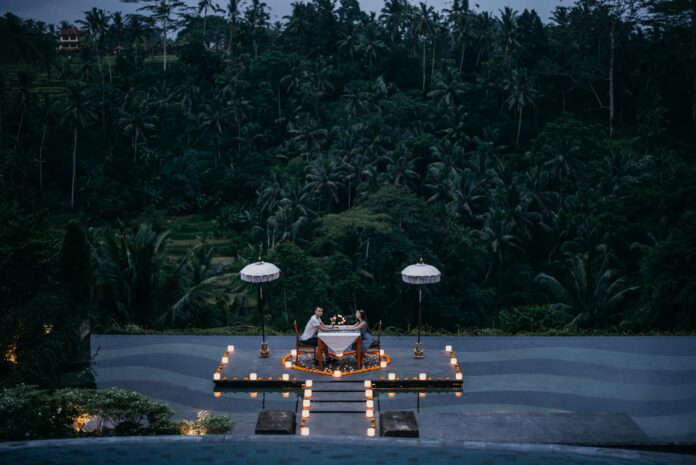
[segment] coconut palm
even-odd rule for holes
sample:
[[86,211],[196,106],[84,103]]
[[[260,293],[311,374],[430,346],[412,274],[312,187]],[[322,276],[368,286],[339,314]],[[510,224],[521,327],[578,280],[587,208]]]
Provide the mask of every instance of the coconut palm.
[[333,158],[323,153],[321,156],[316,158],[308,165],[306,177],[305,189],[309,192],[318,194],[320,202],[322,198],[326,198],[326,207],[323,212],[330,212],[332,204],[339,202],[339,190],[341,186],[339,167]]
[[368,58],[368,65],[371,72],[372,69],[372,62],[377,56],[379,52],[388,48],[385,42],[379,38],[379,32],[376,25],[370,22],[364,29],[362,33],[359,35],[357,49],[362,55]]
[[408,15],[408,3],[402,0],[385,0],[384,5],[380,12],[379,19],[389,33],[390,37],[390,42],[394,43],[397,39],[401,40],[401,29]]
[[207,36],[207,19],[209,10],[216,13],[224,11],[219,6],[214,0],[199,0],[197,6],[199,15],[203,12],[203,43],[206,48],[208,47]]
[[413,25],[412,26],[412,30],[422,45],[422,91],[425,92],[426,72],[426,47],[427,39],[433,35],[434,31],[434,25],[433,21],[434,9],[428,6],[424,3],[420,1],[418,11]]
[[565,285],[558,279],[545,273],[539,273],[534,280],[556,300],[555,307],[572,318],[571,324],[594,327],[603,327],[607,325],[619,310],[620,304],[639,287],[627,287],[625,279],[617,270],[610,268],[614,257],[612,252],[605,245],[600,253],[591,257],[587,254],[577,254],[567,261],[569,276]]
[[84,128],[91,122],[97,118],[92,109],[93,103],[88,93],[77,85],[73,85],[68,87],[63,103],[63,110],[60,123],[73,129],[72,177],[71,186],[71,208],[74,208],[77,171],[77,158],[78,136],[79,130]]
[[510,75],[505,82],[504,89],[510,93],[506,101],[510,109],[514,108],[518,114],[518,124],[516,140],[516,144],[519,144],[519,140],[521,131],[522,119],[523,111],[526,106],[530,105],[534,106],[538,93],[534,86],[534,81],[524,68],[519,70],[512,70]]
[[140,138],[145,139],[147,133],[153,131],[158,120],[157,115],[152,114],[145,95],[141,92],[131,94],[120,111],[120,116],[116,122],[121,127],[123,134],[131,137],[132,143],[134,163],[137,163],[137,151]]

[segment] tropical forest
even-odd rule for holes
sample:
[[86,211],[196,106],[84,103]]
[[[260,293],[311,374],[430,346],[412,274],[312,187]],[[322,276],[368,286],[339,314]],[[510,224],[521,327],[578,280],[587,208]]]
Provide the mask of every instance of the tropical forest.
[[401,281],[401,269],[422,259],[442,271],[442,282],[422,287],[424,331],[430,334],[694,334],[696,324],[696,3],[689,0],[581,0],[556,7],[549,18],[507,7],[490,13],[465,0],[455,0],[445,10],[406,0],[385,0],[377,12],[364,11],[356,0],[312,0],[293,3],[290,14],[273,23],[269,7],[261,0],[201,0],[195,8],[178,0],[126,0],[138,13],[121,13],[96,7],[56,25],[7,13],[0,18],[0,341],[2,383],[29,382],[47,386],[67,369],[89,333],[261,334],[256,288],[238,277],[243,266],[261,259],[277,265],[282,275],[264,287],[266,331],[290,336],[295,319],[302,326],[318,304],[330,315],[365,309],[373,326],[380,322],[388,334],[414,334],[418,309],[416,288]]

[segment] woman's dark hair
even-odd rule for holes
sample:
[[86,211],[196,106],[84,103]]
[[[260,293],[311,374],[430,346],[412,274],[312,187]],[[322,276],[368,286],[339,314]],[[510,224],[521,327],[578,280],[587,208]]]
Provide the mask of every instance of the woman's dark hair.
[[366,312],[362,309],[358,309],[357,311],[359,314],[362,321],[364,321],[368,329],[369,329],[369,324],[366,316]]

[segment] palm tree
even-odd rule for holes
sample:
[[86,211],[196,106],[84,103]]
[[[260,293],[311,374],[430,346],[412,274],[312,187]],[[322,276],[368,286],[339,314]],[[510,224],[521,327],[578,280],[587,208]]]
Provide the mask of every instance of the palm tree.
[[377,56],[379,51],[384,50],[388,48],[384,41],[380,40],[378,31],[376,25],[370,22],[364,29],[364,30],[359,36],[357,50],[368,58],[370,72],[372,69],[372,62]]
[[45,94],[43,99],[42,112],[42,134],[39,146],[39,153],[37,162],[39,167],[39,181],[40,193],[43,194],[43,165],[45,161],[43,157],[44,153],[47,131],[49,127],[53,127],[57,123],[56,107],[55,102],[51,102],[50,95]]
[[120,111],[120,116],[117,120],[117,124],[121,127],[124,135],[128,135],[132,138],[133,156],[134,163],[137,163],[137,151],[139,138],[145,138],[146,133],[153,130],[158,119],[156,115],[151,114],[146,97],[141,91],[130,95],[126,103],[124,101],[124,107]]
[[390,40],[392,43],[401,38],[401,28],[407,16],[407,4],[402,0],[385,0],[384,5],[380,12],[379,19],[390,34]]
[[87,92],[76,85],[72,85],[67,89],[63,107],[63,112],[60,123],[73,129],[72,179],[71,186],[71,208],[74,208],[75,197],[78,133],[78,132],[97,117],[92,110],[93,104]]
[[159,22],[161,31],[163,50],[163,71],[167,71],[167,56],[168,32],[177,27],[177,21],[176,17],[187,5],[181,0],[135,0],[146,3],[139,10],[149,11],[155,21]]
[[508,58],[510,53],[514,47],[518,46],[519,44],[516,38],[517,28],[517,20],[518,12],[507,6],[502,10],[500,10],[501,34],[501,39],[503,40],[505,53],[504,55],[506,59]]
[[484,282],[487,282],[494,265],[497,261],[502,269],[505,259],[505,249],[512,247],[516,248],[518,240],[514,231],[514,225],[504,210],[497,206],[492,206],[483,216],[483,225],[481,232],[483,240],[487,243],[491,253],[491,262],[487,271]]
[[343,38],[337,42],[338,50],[347,52],[352,62],[353,61],[355,52],[357,51],[359,46],[360,28],[356,25],[349,34],[343,33],[338,34]]
[[534,106],[538,93],[534,87],[534,83],[532,78],[524,68],[519,70],[512,70],[510,76],[505,83],[504,89],[508,91],[509,95],[506,101],[509,109],[515,108],[518,114],[518,124],[516,140],[516,144],[519,144],[521,129],[523,111],[526,105],[530,105]]
[[419,176],[416,170],[416,163],[417,159],[410,157],[403,145],[399,145],[396,149],[383,157],[386,162],[386,169],[387,175],[393,184],[411,186],[418,180]]
[[308,160],[310,153],[313,153],[319,150],[321,146],[321,140],[327,136],[328,132],[326,129],[316,127],[316,124],[313,120],[309,119],[304,123],[306,124],[296,125],[290,121],[288,132],[292,137],[292,141],[300,144],[299,148],[300,154],[305,156]]
[[412,27],[413,33],[418,37],[422,44],[422,91],[425,92],[426,72],[426,46],[427,38],[433,34],[434,28],[432,18],[434,14],[434,8],[427,6],[424,2],[419,2],[419,9],[414,23]]
[[434,87],[427,95],[433,99],[437,100],[439,108],[451,109],[455,106],[457,99],[464,94],[464,85],[460,79],[459,74],[450,69],[445,76],[439,75],[435,82]]
[[330,211],[332,203],[339,203],[339,198],[338,193],[341,186],[339,168],[333,159],[326,154],[322,154],[322,156],[315,158],[309,165],[307,170],[305,188],[309,192],[319,194],[320,198],[323,197],[327,199],[326,212]]
[[198,0],[198,14],[203,13],[203,43],[206,48],[208,48],[207,35],[207,21],[208,11],[219,12],[224,11],[219,6],[214,0]]
[[443,10],[444,12],[448,14],[448,20],[451,26],[453,37],[453,42],[461,48],[458,72],[462,73],[467,41],[469,34],[469,0],[454,0],[452,8]]
[[568,285],[564,285],[558,279],[545,273],[539,273],[535,279],[557,302],[555,305],[557,309],[569,315],[572,319],[571,324],[579,323],[584,326],[603,327],[607,325],[622,301],[639,287],[627,287],[625,278],[616,270],[611,268],[613,254],[605,245],[601,254],[591,258],[586,254],[577,254],[568,260],[569,274]]
[[229,108],[223,105],[220,98],[213,98],[210,102],[205,105],[205,109],[200,114],[201,125],[204,130],[213,129],[216,134],[216,154],[214,162],[216,168],[221,157],[221,149],[223,133],[223,127],[226,126],[229,115]]
[[232,45],[234,40],[238,34],[239,30],[239,24],[240,8],[244,0],[228,0],[227,7],[227,11],[230,17],[231,26],[228,44],[227,53],[230,54],[232,53]]
[[245,19],[249,28],[251,31],[252,41],[252,45],[254,52],[254,58],[258,59],[258,40],[257,36],[259,30],[267,26],[270,16],[267,10],[267,4],[259,0],[251,0],[251,4],[245,12]]
[[30,70],[20,69],[22,70],[17,71],[17,80],[19,85],[18,96],[18,101],[21,111],[15,140],[14,149],[16,151],[18,146],[25,116],[25,115],[33,100],[33,88],[36,75]]

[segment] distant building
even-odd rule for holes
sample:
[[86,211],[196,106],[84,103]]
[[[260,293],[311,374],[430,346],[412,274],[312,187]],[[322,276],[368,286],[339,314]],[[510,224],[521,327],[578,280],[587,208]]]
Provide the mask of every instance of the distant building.
[[58,49],[60,51],[74,51],[78,50],[81,38],[85,33],[85,31],[80,29],[72,28],[68,28],[60,31],[59,33],[58,44],[59,42]]

